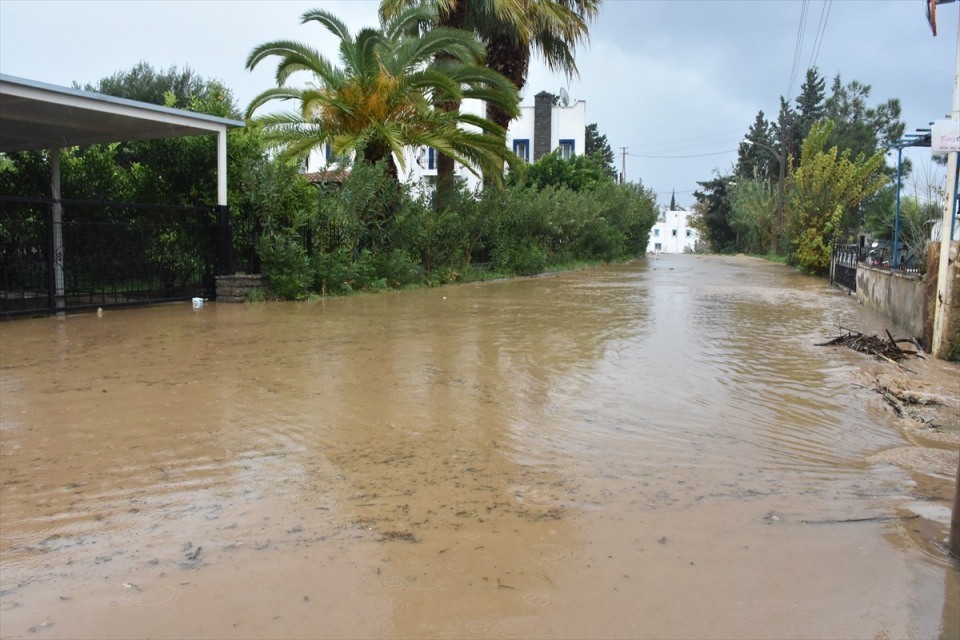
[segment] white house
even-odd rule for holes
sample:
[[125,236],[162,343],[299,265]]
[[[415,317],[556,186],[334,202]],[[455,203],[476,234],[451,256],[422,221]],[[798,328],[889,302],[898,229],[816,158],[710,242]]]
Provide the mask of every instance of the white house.
[[[585,152],[585,100],[570,101],[562,91],[561,103],[554,105],[554,95],[544,91],[535,96],[533,106],[521,106],[521,115],[508,126],[507,146],[526,162],[531,162],[557,149],[566,157]],[[403,180],[409,184],[427,186],[435,182],[437,154],[433,148],[415,147],[407,150],[403,164],[395,158]],[[326,171],[333,160],[329,148],[312,151],[308,159],[307,173]],[[470,189],[476,189],[480,184],[480,179],[462,166],[457,165],[455,169],[457,176],[463,178]],[[485,113],[484,102],[470,99],[463,102],[461,109],[465,112],[481,116]]]
[[693,252],[699,239],[699,233],[689,225],[690,212],[682,210],[671,210],[662,212],[657,221],[650,232],[647,251],[651,253],[684,253]]

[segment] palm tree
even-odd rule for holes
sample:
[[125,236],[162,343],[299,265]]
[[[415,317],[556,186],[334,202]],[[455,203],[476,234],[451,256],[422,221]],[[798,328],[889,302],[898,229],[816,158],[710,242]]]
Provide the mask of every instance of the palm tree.
[[[327,143],[337,156],[353,155],[365,162],[385,161],[392,177],[398,178],[396,158],[404,169],[404,149],[409,146],[430,146],[451,157],[478,175],[505,162],[505,130],[488,119],[434,108],[436,104],[469,97],[482,99],[516,115],[519,111],[517,90],[505,77],[480,65],[485,49],[472,34],[447,28],[421,29],[437,17],[430,7],[413,7],[381,21],[380,29],[364,28],[353,37],[344,23],[329,12],[314,9],[303,14],[301,23],[317,22],[339,38],[340,67],[307,45],[291,40],[270,41],[253,49],[245,65],[251,70],[268,57],[279,57],[276,73],[277,87],[266,90],[252,100],[246,113],[249,118],[262,106],[273,101],[296,101],[298,110],[263,114],[256,120],[264,125],[268,140],[298,158]],[[313,83],[304,87],[287,86],[291,75],[302,70],[313,75]]]
[[[550,69],[563,71],[570,77],[578,74],[574,53],[576,45],[588,39],[587,22],[597,15],[602,0],[381,0],[380,13],[387,17],[398,15],[406,6],[425,5],[435,7],[440,26],[471,31],[477,35],[487,48],[486,66],[508,78],[519,92],[525,87],[531,54],[535,52],[540,54]],[[492,103],[487,103],[487,117],[505,130],[515,116]],[[438,165],[438,179],[442,181],[443,166]]]
[[[475,27],[481,40],[487,47],[487,67],[500,73],[512,81],[519,93],[525,88],[531,53],[537,52],[552,71],[562,71],[570,78],[578,75],[575,56],[576,45],[587,42],[589,33],[587,23],[598,14],[602,0],[509,0],[524,5],[521,13],[502,12],[488,15],[487,20]],[[488,107],[488,117],[501,126],[508,127],[512,117],[491,103]]]

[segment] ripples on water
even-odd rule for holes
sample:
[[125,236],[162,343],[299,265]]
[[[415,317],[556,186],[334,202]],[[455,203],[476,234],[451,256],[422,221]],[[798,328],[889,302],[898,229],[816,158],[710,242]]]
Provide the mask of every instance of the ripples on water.
[[[120,531],[134,532],[123,554],[142,563],[163,557],[199,531],[216,531],[225,549],[258,535],[278,545],[303,529],[319,541],[346,529],[365,532],[381,521],[381,535],[413,537],[409,523],[442,522],[451,525],[512,509],[535,519],[557,517],[556,508],[605,509],[629,491],[633,505],[648,506],[775,490],[772,484],[791,474],[809,483],[860,472],[865,455],[897,441],[887,424],[873,423],[867,413],[873,393],[854,389],[848,371],[859,355],[814,346],[863,311],[822,282],[758,261],[683,256],[559,276],[330,300],[314,304],[209,305],[196,311],[180,305],[76,317],[23,321],[0,326],[3,454],[2,547],[5,589],[42,566],[49,550],[69,545],[101,558],[95,541]],[[712,486],[696,486],[700,474],[710,474]],[[383,584],[404,586],[403,578],[389,577]]]
[[608,323],[596,331],[603,334],[604,355],[570,368],[552,382],[551,406],[567,416],[546,426],[538,420],[539,434],[553,439],[580,459],[593,456],[599,465],[618,460],[639,467],[669,464],[737,468],[747,465],[774,470],[844,473],[871,448],[894,440],[883,425],[863,427],[865,395],[854,392],[847,367],[856,356],[814,346],[836,331],[836,322],[851,313],[849,299],[836,292],[824,293],[824,282],[774,269],[772,275],[753,271],[715,270],[708,261],[674,270],[665,259],[644,270],[610,274],[601,283],[586,286],[594,296],[603,291]]

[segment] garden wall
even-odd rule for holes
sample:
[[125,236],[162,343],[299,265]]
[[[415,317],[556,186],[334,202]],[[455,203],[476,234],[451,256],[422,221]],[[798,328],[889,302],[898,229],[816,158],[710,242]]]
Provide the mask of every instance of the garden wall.
[[223,302],[242,303],[249,299],[250,294],[258,290],[262,291],[266,290],[266,281],[263,275],[235,275],[216,276],[216,302]]
[[926,284],[921,276],[907,273],[872,267],[860,263],[857,268],[857,277],[856,295],[859,301],[889,317],[898,328],[909,332],[909,336],[920,339],[925,348],[929,348],[929,336],[925,335],[926,303]]

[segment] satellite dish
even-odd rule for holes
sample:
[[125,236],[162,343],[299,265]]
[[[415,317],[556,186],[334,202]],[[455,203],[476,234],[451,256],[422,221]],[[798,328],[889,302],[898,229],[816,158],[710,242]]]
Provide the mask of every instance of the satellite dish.
[[565,89],[561,87],[559,92],[559,96],[560,102],[563,107],[568,107],[570,102],[570,98],[568,93]]

